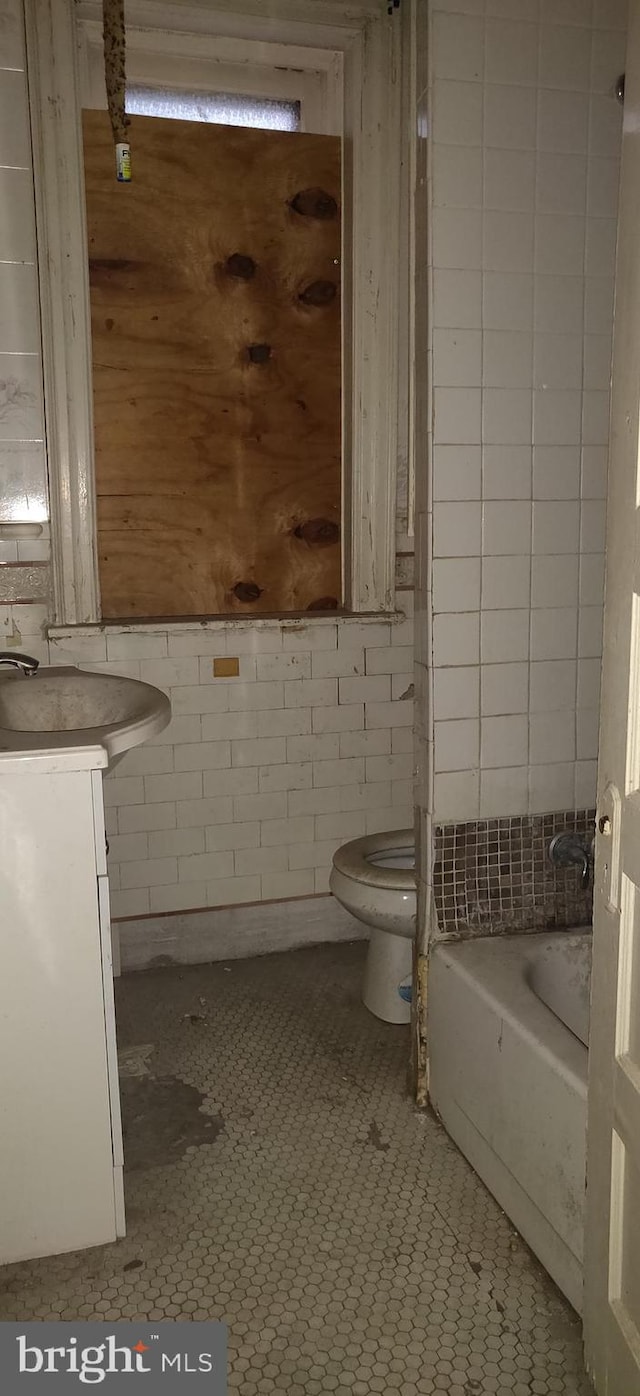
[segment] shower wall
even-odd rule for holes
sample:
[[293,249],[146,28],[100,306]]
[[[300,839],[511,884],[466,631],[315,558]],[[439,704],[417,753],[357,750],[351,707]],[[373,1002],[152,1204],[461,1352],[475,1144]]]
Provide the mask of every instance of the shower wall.
[[432,580],[422,574],[417,679],[420,712],[430,714],[422,736],[420,805],[440,824],[588,808],[595,798],[603,591],[607,451],[616,223],[622,112],[613,89],[624,68],[626,5],[619,0],[457,0],[434,0],[430,7],[429,80],[417,118],[428,176],[430,216],[429,355],[433,416],[429,439],[430,499],[424,493],[419,552],[433,557]]

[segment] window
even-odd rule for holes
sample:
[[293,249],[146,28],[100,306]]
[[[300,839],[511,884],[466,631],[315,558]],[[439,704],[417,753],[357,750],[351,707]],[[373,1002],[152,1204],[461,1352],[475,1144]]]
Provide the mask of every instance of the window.
[[239,93],[208,92],[162,89],[136,84],[127,86],[126,107],[127,113],[139,115],[277,131],[299,131],[301,124],[301,101],[249,96]]
[[[157,28],[150,27],[148,5],[128,0],[127,71],[130,82],[145,87],[177,87],[189,93],[205,90],[301,103],[300,130],[342,136],[344,144],[342,277],[346,305],[343,320],[343,404],[345,479],[344,597],[347,609],[356,612],[388,612],[394,608],[394,535],[398,416],[407,410],[398,393],[398,308],[403,296],[405,251],[400,236],[400,27],[389,21],[382,7],[321,13],[316,0],[296,0],[294,21],[284,0],[273,0],[267,19],[216,0],[188,10],[195,32],[185,33],[185,8],[165,0]],[[91,4],[81,6],[91,17],[78,19],[79,10],[52,0],[26,0],[28,59],[39,79],[31,88],[45,369],[45,392],[53,532],[55,619],[64,626],[100,621],[97,562],[85,209],[76,172],[82,163],[80,108],[105,106],[101,25]]]
[[[90,282],[95,482],[99,578],[103,617],[113,620],[314,612],[342,609],[341,368],[341,141],[333,136],[148,116],[132,116],[133,179],[125,192],[113,176],[113,136],[106,111],[83,111],[84,166]],[[161,95],[174,116],[183,110],[183,93]]]

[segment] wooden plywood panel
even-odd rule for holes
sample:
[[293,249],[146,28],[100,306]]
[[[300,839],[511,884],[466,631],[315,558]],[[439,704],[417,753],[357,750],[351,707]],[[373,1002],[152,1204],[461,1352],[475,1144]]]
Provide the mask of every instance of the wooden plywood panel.
[[114,179],[112,138],[106,112],[86,111],[83,118],[90,268],[99,554],[103,614],[106,618],[294,611],[341,604],[340,315],[340,143],[336,137],[260,131],[141,117],[131,119],[134,182],[123,186]]

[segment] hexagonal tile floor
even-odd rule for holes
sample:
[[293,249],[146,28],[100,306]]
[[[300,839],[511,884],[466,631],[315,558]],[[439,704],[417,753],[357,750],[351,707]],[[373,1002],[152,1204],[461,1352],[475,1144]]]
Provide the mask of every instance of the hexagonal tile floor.
[[126,1180],[128,1236],[111,1246],[6,1268],[0,1275],[0,1318],[224,1318],[230,1326],[230,1390],[249,1396],[282,1391],[297,1396],[331,1393],[472,1396],[585,1396],[591,1389],[582,1369],[580,1324],[433,1116],[417,1113],[406,1093],[408,1029],[382,1025],[359,1002],[364,946],[330,946],[222,965],[161,969],[126,976],[118,986],[118,1017],[129,1172]]

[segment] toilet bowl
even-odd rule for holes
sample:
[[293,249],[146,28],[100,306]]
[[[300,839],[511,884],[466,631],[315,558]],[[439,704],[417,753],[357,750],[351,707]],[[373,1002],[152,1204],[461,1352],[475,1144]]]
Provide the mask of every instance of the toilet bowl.
[[407,989],[412,970],[412,949],[416,912],[415,848],[413,829],[380,833],[357,839],[342,846],[334,855],[329,887],[337,900],[359,920],[370,926],[371,930],[363,988],[363,1003],[374,1015],[388,1022],[401,1023],[410,1021],[411,1009]]

